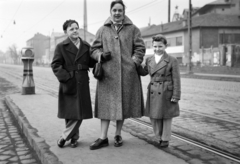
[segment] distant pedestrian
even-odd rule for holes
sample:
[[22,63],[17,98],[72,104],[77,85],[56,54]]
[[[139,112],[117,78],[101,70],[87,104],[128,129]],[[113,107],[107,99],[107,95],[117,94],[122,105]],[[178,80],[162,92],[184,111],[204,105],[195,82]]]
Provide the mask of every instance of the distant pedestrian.
[[111,2],[110,11],[111,16],[107,19],[103,26],[97,32],[95,41],[93,43],[91,51],[92,51],[92,56],[96,61],[101,56],[104,75],[103,79],[98,81],[96,90],[95,109],[95,117],[101,119],[101,135],[90,147],[91,150],[98,149],[109,145],[107,134],[110,120],[116,121],[116,130],[114,140],[114,146],[117,147],[122,146],[123,142],[121,135],[121,130],[125,119],[132,117],[142,117],[144,105],[140,77],[137,72],[137,66],[139,66],[143,60],[143,57],[145,53],[145,46],[141,36],[140,31],[125,14],[125,6],[123,2],[119,0]]
[[58,117],[64,119],[65,119],[66,128],[64,129],[60,138],[57,142],[58,146],[62,148],[67,140],[71,140],[71,147],[76,147],[78,143],[77,141],[79,138],[79,128],[81,124],[83,119],[88,119],[92,118],[92,111],[90,95],[89,82],[89,78],[88,73],[89,67],[93,67],[95,61],[90,58],[90,45],[79,37],[79,27],[78,23],[74,20],[67,20],[63,25],[63,32],[67,35],[67,39],[66,39],[57,45],[55,51],[53,59],[51,66],[54,73],[60,83],[59,91],[58,108]]
[[180,77],[179,68],[178,64],[177,59],[167,54],[165,50],[167,46],[167,42],[166,38],[162,35],[157,35],[153,37],[152,42],[154,51],[154,55],[153,55],[146,59],[144,67],[139,67],[139,73],[144,76],[149,74],[151,78],[148,88],[146,107],[144,111],[144,115],[150,117],[154,132],[155,135],[160,147],[168,147],[171,135],[171,130],[172,118],[179,116],[179,106],[178,101],[180,100],[181,90]]

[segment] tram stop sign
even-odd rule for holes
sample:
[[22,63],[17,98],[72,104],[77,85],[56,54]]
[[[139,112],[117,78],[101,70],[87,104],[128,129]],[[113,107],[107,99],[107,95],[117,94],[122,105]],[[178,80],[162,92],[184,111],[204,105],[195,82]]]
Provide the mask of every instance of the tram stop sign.
[[22,48],[21,52],[22,56],[21,59],[33,59],[34,61],[34,55],[33,48],[31,47],[26,47]]
[[23,76],[22,91],[22,95],[31,94],[35,94],[35,86],[33,78],[33,73],[32,66],[34,59],[34,52],[32,47],[24,47],[23,49],[22,47],[21,54],[22,54],[21,58],[23,62],[24,67],[23,68]]

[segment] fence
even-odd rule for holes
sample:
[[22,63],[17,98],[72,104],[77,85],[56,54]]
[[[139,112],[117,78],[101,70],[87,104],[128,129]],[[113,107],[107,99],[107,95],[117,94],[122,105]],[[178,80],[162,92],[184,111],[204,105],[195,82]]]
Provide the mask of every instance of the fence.
[[240,67],[240,45],[236,45],[230,44],[228,45],[221,45],[218,47],[202,48],[200,51],[198,58],[200,60],[194,62],[198,62],[203,66],[223,66],[236,67]]

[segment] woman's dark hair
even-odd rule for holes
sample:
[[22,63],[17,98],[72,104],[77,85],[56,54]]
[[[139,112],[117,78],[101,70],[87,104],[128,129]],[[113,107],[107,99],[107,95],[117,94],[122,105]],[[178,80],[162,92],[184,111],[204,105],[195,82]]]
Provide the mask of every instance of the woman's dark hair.
[[69,26],[70,28],[71,24],[76,23],[78,26],[79,28],[79,25],[77,21],[69,19],[70,20],[66,20],[63,25],[63,31],[66,31]]
[[166,45],[167,45],[167,41],[166,37],[160,34],[152,37],[152,42],[156,41],[157,42],[161,42],[165,44]]
[[125,10],[125,6],[122,0],[114,0],[116,1],[112,1],[110,7],[110,11],[114,6],[116,4],[121,4],[123,7],[124,12]]

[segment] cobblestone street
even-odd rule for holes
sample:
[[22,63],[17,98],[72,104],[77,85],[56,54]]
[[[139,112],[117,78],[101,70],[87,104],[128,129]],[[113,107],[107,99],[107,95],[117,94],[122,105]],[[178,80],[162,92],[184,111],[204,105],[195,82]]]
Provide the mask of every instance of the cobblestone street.
[[14,118],[7,108],[4,102],[4,96],[8,93],[12,93],[17,92],[17,89],[4,79],[0,77],[0,130],[0,164],[40,164],[39,160],[37,159],[35,154],[32,150],[28,144],[26,140],[19,131],[18,126],[14,119]]

